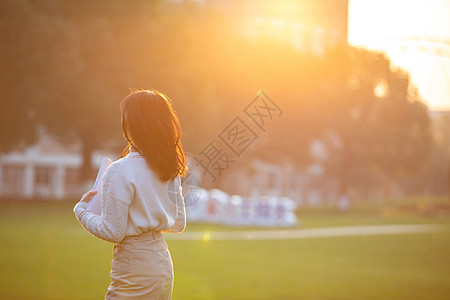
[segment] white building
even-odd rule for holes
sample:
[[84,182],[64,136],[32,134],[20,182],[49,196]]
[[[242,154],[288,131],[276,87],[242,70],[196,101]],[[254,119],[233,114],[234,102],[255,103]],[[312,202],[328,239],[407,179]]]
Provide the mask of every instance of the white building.
[[[82,163],[82,159],[79,149],[79,145],[63,145],[47,135],[42,134],[37,144],[25,149],[25,151],[14,151],[0,156],[0,197],[5,198],[36,198],[59,199],[74,196],[79,196],[89,188],[88,184],[81,184],[78,179],[79,168]],[[93,154],[92,163],[95,166],[99,166],[103,155],[97,152]]]

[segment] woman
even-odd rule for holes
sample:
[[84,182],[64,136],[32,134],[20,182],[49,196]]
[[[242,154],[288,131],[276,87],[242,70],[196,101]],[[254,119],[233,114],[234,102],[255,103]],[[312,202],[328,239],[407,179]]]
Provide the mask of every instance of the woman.
[[94,235],[100,238],[114,243],[113,258],[111,266],[111,283],[104,299],[171,299],[173,284],[173,266],[170,254],[161,232],[183,232],[186,223],[184,199],[182,193],[180,176],[184,176],[187,170],[185,154],[181,142],[181,127],[169,100],[166,96],[155,90],[140,90],[130,94],[121,104],[123,134],[128,143],[120,158],[109,166],[103,178],[102,191],[102,211],[100,216],[93,214],[86,209],[88,202],[97,192],[88,191],[74,208],[74,212],[81,225]]

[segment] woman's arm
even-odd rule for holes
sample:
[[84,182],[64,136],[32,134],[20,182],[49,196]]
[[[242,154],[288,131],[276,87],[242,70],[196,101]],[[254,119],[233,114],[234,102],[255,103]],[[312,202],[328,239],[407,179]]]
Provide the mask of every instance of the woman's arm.
[[125,237],[127,226],[128,204],[110,195],[104,195],[102,202],[102,214],[99,216],[87,210],[87,202],[80,202],[74,207],[74,212],[78,220],[83,227],[92,234],[97,237],[112,242],[120,242]]
[[83,201],[90,195],[86,193],[81,200],[74,208],[74,212],[78,220],[83,227],[96,237],[112,242],[120,242],[126,235],[128,211],[129,205],[130,203],[121,199],[110,192],[110,186],[114,185],[114,181],[117,174],[118,164],[110,166],[105,174],[102,195],[102,211],[100,216],[93,213],[87,210],[87,202]]

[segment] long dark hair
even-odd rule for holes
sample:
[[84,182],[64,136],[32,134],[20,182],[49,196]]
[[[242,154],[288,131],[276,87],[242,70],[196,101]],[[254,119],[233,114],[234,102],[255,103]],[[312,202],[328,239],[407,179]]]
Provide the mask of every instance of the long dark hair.
[[120,107],[122,114],[122,127],[124,136],[128,142],[127,146],[123,151],[121,157],[125,156],[130,152],[130,145],[141,154],[145,159],[149,167],[154,170],[162,181],[167,181],[173,179],[178,175],[185,176],[187,169],[186,158],[181,141],[182,130],[178,119],[172,107],[171,100],[165,95],[155,90],[135,90],[121,102]]

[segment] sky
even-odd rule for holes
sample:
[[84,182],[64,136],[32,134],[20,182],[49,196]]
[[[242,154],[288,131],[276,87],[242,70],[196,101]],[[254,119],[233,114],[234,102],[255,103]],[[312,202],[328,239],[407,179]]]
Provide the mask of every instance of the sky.
[[351,45],[359,46],[371,49],[384,51],[390,58],[394,65],[402,68],[408,71],[414,84],[418,87],[423,100],[432,111],[450,111],[450,0],[349,0],[348,40]]

